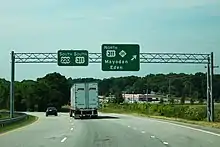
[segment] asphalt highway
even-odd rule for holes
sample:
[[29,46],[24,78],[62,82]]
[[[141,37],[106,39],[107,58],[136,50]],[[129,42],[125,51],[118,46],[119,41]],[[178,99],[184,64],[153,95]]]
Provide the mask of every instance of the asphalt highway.
[[45,117],[45,113],[39,113],[35,112],[30,114],[40,117],[38,121],[30,125],[0,135],[0,146],[3,147],[70,147],[167,147],[165,146],[172,147],[220,147],[220,135],[217,129],[213,132],[205,130],[172,123],[159,120],[137,117],[127,115],[115,114],[104,114],[102,113],[98,119],[84,119],[74,120],[74,118],[70,118],[67,113],[59,113],[58,117],[54,116]]

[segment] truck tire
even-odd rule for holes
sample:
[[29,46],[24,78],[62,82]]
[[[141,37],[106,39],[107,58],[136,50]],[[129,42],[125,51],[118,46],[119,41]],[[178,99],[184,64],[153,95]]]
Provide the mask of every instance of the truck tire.
[[97,119],[98,117],[98,115],[92,115],[91,118],[93,119]]
[[77,114],[75,114],[74,117],[74,119],[79,119],[81,117]]
[[98,115],[98,111],[96,110],[94,110],[94,114],[97,115]]
[[73,118],[73,113],[71,109],[69,114],[71,118],[72,116]]

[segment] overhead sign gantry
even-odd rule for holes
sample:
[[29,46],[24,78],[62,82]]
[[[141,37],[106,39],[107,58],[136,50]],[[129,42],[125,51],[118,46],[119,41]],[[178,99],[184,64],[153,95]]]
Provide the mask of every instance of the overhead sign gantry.
[[209,54],[185,53],[140,53],[140,48],[138,44],[103,44],[101,47],[102,53],[89,53],[85,50],[61,50],[56,53],[15,53],[13,50],[11,53],[11,74],[10,97],[10,116],[12,119],[14,112],[14,83],[15,67],[15,63],[56,63],[60,66],[87,66],[91,63],[101,63],[103,71],[140,71],[140,63],[144,64],[147,63],[171,63],[194,64],[205,64],[207,68],[207,121],[214,121],[214,113],[213,86],[214,62],[213,51]]

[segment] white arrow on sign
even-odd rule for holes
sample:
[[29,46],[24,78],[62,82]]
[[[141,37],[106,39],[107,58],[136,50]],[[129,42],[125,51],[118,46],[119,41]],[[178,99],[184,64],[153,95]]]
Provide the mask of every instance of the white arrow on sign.
[[137,58],[137,55],[133,55],[132,59],[130,60],[132,61]]

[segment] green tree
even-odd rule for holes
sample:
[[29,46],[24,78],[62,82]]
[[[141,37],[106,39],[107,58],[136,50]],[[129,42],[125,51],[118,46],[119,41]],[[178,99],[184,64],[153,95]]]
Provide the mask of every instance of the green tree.
[[120,93],[119,91],[115,93],[115,100],[114,98],[113,102],[119,104],[124,102],[124,101],[121,91]]
[[199,98],[199,104],[203,104],[204,103],[204,99],[203,98]]
[[193,105],[195,101],[193,98],[190,98],[190,104]]
[[174,98],[172,96],[169,100],[169,103],[173,105],[175,102]]
[[164,99],[162,98],[161,97],[159,103],[162,104],[164,103]]
[[[171,73],[166,75],[164,74],[151,74],[144,77],[131,76],[123,77],[106,78],[102,80],[101,79],[87,78],[67,78],[59,73],[53,72],[55,73],[50,73],[43,77],[39,78],[35,81],[31,80],[24,80],[20,82],[16,81],[15,84],[15,110],[25,110],[45,111],[48,105],[54,105],[59,108],[63,105],[68,104],[70,100],[70,94],[69,90],[72,85],[77,82],[92,82],[97,81],[99,84],[99,95],[108,96],[110,93],[118,97],[114,100],[118,103],[123,102],[121,91],[125,91],[127,93],[146,93],[146,90],[157,92],[163,95],[167,95],[169,92],[169,78],[170,80],[170,87],[172,96],[181,97],[181,104],[186,97],[191,97],[191,103],[194,103],[195,100],[199,100],[200,104],[206,96],[206,75],[203,73],[190,74],[186,74],[180,73],[181,74]],[[4,79],[0,79],[0,109],[8,109],[10,97],[9,93],[10,89],[10,82]],[[219,89],[220,85],[220,74],[215,74],[213,78],[213,96],[216,102],[220,101],[220,93]],[[160,99],[161,103],[163,103],[163,99]],[[173,104],[172,100],[169,102]]]
[[182,96],[180,102],[181,104],[185,104],[185,98],[186,97]]

